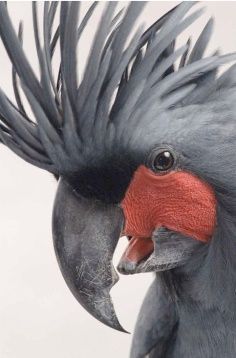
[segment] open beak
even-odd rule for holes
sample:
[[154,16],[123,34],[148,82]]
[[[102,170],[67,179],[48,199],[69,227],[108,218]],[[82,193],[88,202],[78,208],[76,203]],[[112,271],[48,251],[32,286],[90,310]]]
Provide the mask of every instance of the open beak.
[[163,227],[159,227],[154,230],[151,238],[132,238],[117,267],[118,271],[122,274],[132,274],[150,272],[157,272],[169,270],[183,265],[195,254],[201,250],[204,249],[204,243],[191,237],[185,235],[181,233],[173,231]]
[[116,205],[106,204],[96,200],[87,199],[78,195],[68,183],[61,179],[59,183],[53,210],[53,234],[54,246],[58,262],[63,276],[68,286],[75,297],[82,306],[93,316],[103,323],[115,329],[125,332],[117,319],[110,295],[111,287],[119,280],[112,263],[112,258],[123,227],[123,216],[122,209]]

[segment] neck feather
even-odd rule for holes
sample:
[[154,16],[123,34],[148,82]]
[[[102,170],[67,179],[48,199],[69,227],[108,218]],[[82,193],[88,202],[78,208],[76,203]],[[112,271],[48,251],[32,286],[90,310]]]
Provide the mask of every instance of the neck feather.
[[164,276],[165,279],[177,299],[181,301],[191,301],[197,304],[204,309],[216,308],[224,311],[229,311],[235,314],[236,310],[236,220],[226,211],[221,209],[218,216],[217,225],[214,236],[209,244],[200,245],[198,251],[185,266],[173,270]]

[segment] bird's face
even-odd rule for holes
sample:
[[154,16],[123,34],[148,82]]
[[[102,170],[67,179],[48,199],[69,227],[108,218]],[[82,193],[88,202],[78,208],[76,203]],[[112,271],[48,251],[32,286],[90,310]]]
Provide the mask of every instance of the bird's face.
[[[236,167],[235,156],[235,121],[229,121],[235,117],[235,66],[218,79],[216,75],[219,66],[236,59],[236,54],[220,55],[203,58],[212,30],[212,20],[208,21],[192,50],[189,42],[180,48],[175,48],[176,37],[201,15],[201,9],[187,15],[194,3],[185,1],[164,15],[145,31],[140,28],[131,36],[136,21],[146,2],[131,2],[127,9],[115,15],[116,2],[108,2],[95,35],[82,78],[77,82],[77,47],[78,41],[97,3],[91,6],[83,19],[79,21],[79,2],[61,2],[59,22],[55,35],[51,37],[57,2],[45,2],[43,22],[43,36],[38,33],[37,6],[33,1],[33,25],[41,76],[41,82],[35,75],[23,50],[21,25],[17,38],[4,2],[0,2],[0,36],[13,66],[13,85],[17,106],[0,90],[0,141],[25,160],[60,177],[53,213],[53,233],[55,250],[61,270],[66,282],[76,298],[91,314],[104,323],[116,329],[122,329],[116,317],[109,293],[118,278],[112,263],[113,254],[120,236],[125,235],[129,238],[129,243],[117,269],[124,274],[151,271],[167,270],[184,264],[193,257],[198,247],[211,240],[216,223],[216,207],[223,199],[225,207],[235,201],[234,173],[232,169]],[[57,42],[60,46],[60,66],[57,85],[52,74],[52,58]],[[36,120],[31,121],[24,107],[18,82],[20,83]],[[230,87],[234,88],[230,97]],[[42,36],[44,44],[39,43]]]
[[[124,273],[129,273],[155,271],[169,269],[177,266],[185,261],[188,257],[190,252],[195,248],[194,241],[207,242],[211,237],[215,226],[216,204],[215,196],[212,187],[192,173],[182,170],[178,163],[177,155],[173,150],[166,147],[153,150],[149,158],[150,162],[148,167],[141,165],[135,173],[122,204],[125,216],[125,222],[124,233],[131,238],[129,246],[123,256],[119,266],[119,270]],[[176,242],[174,238],[171,239],[171,232],[178,233],[181,239]],[[163,229],[165,229],[165,239],[163,239]],[[186,241],[189,245],[187,250],[186,245]],[[169,239],[167,239],[169,231]]]
[[135,156],[141,159],[139,163],[131,160],[134,150],[130,156],[120,156],[115,160],[106,161],[106,164],[92,168],[88,166],[77,177],[61,178],[55,203],[53,222],[54,242],[59,263],[66,282],[79,302],[91,313],[102,322],[117,329],[121,329],[116,317],[109,294],[111,288],[118,278],[112,264],[112,257],[118,241],[120,237],[126,235],[129,239],[128,246],[123,255],[118,266],[118,271],[127,274],[168,270],[185,264],[192,257],[199,246],[209,241],[213,234],[216,222],[216,199],[214,191],[211,185],[188,166],[191,161],[184,148],[182,150],[180,141],[171,140],[169,135],[168,141],[165,145],[161,139],[159,144],[149,142],[142,154]]

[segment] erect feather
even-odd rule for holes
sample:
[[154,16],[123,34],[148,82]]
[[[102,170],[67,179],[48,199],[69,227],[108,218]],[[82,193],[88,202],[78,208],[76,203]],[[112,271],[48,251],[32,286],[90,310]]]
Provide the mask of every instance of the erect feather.
[[[44,32],[43,30],[44,43],[43,50],[45,58],[46,65],[48,73],[50,79],[50,83],[52,87],[53,91],[53,96],[54,96],[56,100],[56,104],[60,103],[59,102],[58,95],[56,88],[55,82],[52,69],[52,62],[51,64],[53,54],[54,52],[53,48],[51,46],[51,39],[52,27],[56,11],[57,6],[52,3],[51,7],[49,9],[49,3],[45,1],[44,5],[43,26]],[[54,105],[57,111],[57,105],[54,104]]]
[[[36,48],[39,61],[40,69],[40,82],[41,86],[40,87],[44,89],[44,93],[43,97],[46,99],[43,102],[36,96],[44,109],[48,113],[49,119],[56,129],[60,125],[61,121],[60,115],[57,107],[55,101],[54,95],[52,89],[52,74],[50,68],[50,59],[49,61],[50,54],[48,53],[49,47],[47,51],[47,46],[44,46],[44,51],[42,48],[40,43],[39,34],[38,18],[37,9],[37,3],[33,2],[32,6],[33,14],[33,20],[35,40]],[[47,31],[47,27],[45,24],[43,29]],[[44,13],[44,18],[46,15],[47,10]],[[43,36],[47,39],[47,35]],[[48,5],[45,5],[45,10]],[[27,82],[26,85],[28,87]]]
[[169,108],[176,105],[177,104],[181,103],[190,93],[192,93],[196,86],[195,84],[190,84],[186,86],[184,86],[184,87],[172,92],[172,93],[165,98],[164,98],[162,102],[162,106],[165,108]]
[[183,54],[180,61],[179,65],[179,69],[185,66],[186,64],[187,58],[190,50],[191,44],[191,39],[190,37],[187,41],[186,46],[186,50]]
[[[119,83],[120,79],[122,75],[129,63],[130,58],[135,50],[137,46],[140,36],[142,32],[142,27],[138,28],[138,29],[133,37],[130,42],[128,47],[124,52],[119,64],[118,65],[116,69],[115,69],[109,82],[108,82],[103,94],[103,100],[102,102],[98,104],[98,109],[96,123],[100,119],[101,125],[102,123],[102,116],[106,115],[105,116],[105,120],[104,118],[103,122],[107,121],[106,122],[110,119],[108,115],[112,98],[112,96]],[[112,63],[112,57],[110,62]]]
[[[52,141],[56,143],[61,141],[59,135],[53,126],[48,119],[43,109],[40,105],[37,100],[30,91],[25,85],[22,85],[27,98],[35,115],[38,124],[40,125],[38,127],[40,131],[42,129],[46,136],[50,138]],[[41,140],[43,141],[44,137],[43,139],[41,135]]]
[[7,98],[4,93],[0,89],[0,101],[1,113],[3,117],[2,121],[10,128],[8,129],[14,128],[14,132],[17,136],[21,138],[21,141],[27,143],[38,150],[41,148],[41,144],[39,141],[36,126],[32,123],[28,122],[15,108],[13,104]]
[[[77,70],[77,44],[96,8],[97,2],[93,3],[83,18],[79,20],[79,3],[61,2],[59,23],[56,23],[58,4],[54,2],[44,4],[43,19],[43,41],[41,45],[38,22],[37,4],[33,3],[33,19],[36,49],[40,67],[40,81],[36,76],[23,49],[21,36],[22,25],[19,30],[19,37],[14,30],[5,3],[0,2],[0,35],[13,67],[13,84],[16,100],[16,106],[0,91],[0,139],[21,157],[33,164],[61,175],[74,172],[78,173],[89,155],[96,157],[109,148],[125,145],[131,139],[135,126],[140,133],[143,125],[142,118],[156,117],[161,111],[167,113],[172,107],[184,106],[204,100],[219,88],[226,87],[230,76],[235,74],[233,67],[218,80],[217,85],[213,79],[219,66],[236,59],[236,55],[202,57],[209,41],[212,30],[212,19],[206,25],[189,56],[190,41],[182,48],[175,50],[176,38],[202,14],[201,9],[187,15],[188,11],[194,6],[195,2],[183,2],[163,16],[144,32],[140,26],[127,45],[127,40],[145,4],[141,2],[132,2],[126,9],[115,14],[116,4],[111,2],[106,5],[99,25],[93,40],[82,80],[78,81]],[[55,82],[52,57],[59,42],[60,46],[60,62],[58,78]],[[36,118],[36,123],[29,119],[20,96],[22,89]],[[181,56],[179,67],[176,71],[176,61]]]
[[149,78],[147,82],[146,91],[150,90],[151,87],[160,80],[170,66],[172,66],[179,57],[184,54],[187,48],[187,45],[185,45],[183,46],[164,59],[163,60],[156,69],[150,77],[149,75]]
[[69,7],[64,26],[63,43],[61,42],[61,46],[63,44],[63,47],[61,47],[61,67],[63,76],[62,77],[63,86],[66,86],[67,91],[70,102],[73,110],[76,115],[77,85],[77,56],[76,52],[77,48],[77,27],[79,12],[79,2],[72,2],[70,7]]
[[175,89],[182,86],[187,83],[202,76],[202,74],[210,71],[225,63],[233,61],[236,59],[236,53],[226,55],[209,57],[193,63],[190,65],[183,68],[173,75],[173,73],[167,77],[160,83],[156,85],[159,96],[162,96]]
[[139,98],[141,102],[144,97],[145,99],[145,95],[148,97],[152,91],[152,88],[155,83],[160,79],[165,72],[175,61],[184,52],[187,46],[183,46],[178,50],[161,62],[152,76],[151,75],[149,81],[144,79],[141,81],[137,81],[133,87],[130,91],[125,100],[125,103],[122,107],[121,105],[119,110],[117,110],[116,117],[116,121],[118,122],[122,120],[123,112],[124,112],[124,108],[127,108],[127,103],[128,103],[130,99],[128,98],[133,97],[133,93],[135,93],[138,91],[137,88],[142,87],[142,93],[139,89]]
[[[144,45],[150,43],[150,42],[153,37],[155,33],[159,31],[161,27],[167,19],[172,13],[179,5],[178,5],[165,14],[147,29],[143,34],[140,40],[136,50],[134,53],[134,60],[131,66],[130,76],[131,75],[133,75],[142,61],[144,57],[144,53],[143,48]],[[121,105],[120,99],[122,101],[123,94],[123,90],[127,81],[128,81],[128,67],[127,67],[122,76],[118,89],[115,103],[114,104],[111,111],[111,118],[113,118],[113,113],[115,113],[117,109],[118,110]],[[104,46],[104,51],[106,47],[111,41],[113,36],[114,36],[114,32],[118,30],[118,28],[116,28],[111,34],[109,38],[110,42],[108,40],[106,46]],[[132,58],[131,57],[130,62],[132,62]]]
[[206,49],[212,34],[213,30],[214,22],[213,18],[210,18],[200,35],[198,39],[195,44],[194,48],[193,48],[191,53],[189,57],[188,63],[191,64],[191,63],[201,59]]
[[48,30],[49,38],[51,38],[52,33],[52,29],[56,13],[57,9],[59,3],[56,1],[52,1],[54,2],[51,2],[50,6],[46,6],[48,10]]
[[47,158],[45,162],[43,161],[39,161],[38,159],[34,158],[34,155],[27,153],[24,152],[21,148],[13,139],[13,138],[1,130],[0,135],[1,141],[8,147],[16,154],[23,159],[29,163],[43,169],[47,170],[52,173],[57,173],[57,169],[53,164],[49,163]]
[[1,36],[2,40],[10,58],[10,59],[22,81],[26,84],[35,96],[41,99],[44,104],[46,102],[42,96],[43,91],[25,55],[19,40],[15,33],[8,14],[7,9],[3,1],[0,5],[0,28]]
[[[204,102],[205,99],[210,97],[211,94],[215,91],[217,82],[217,75],[218,67],[217,67],[212,70],[207,71],[209,72],[204,72],[202,76],[201,76],[195,81],[196,85],[196,89],[190,95],[186,97],[182,103],[182,105],[187,105],[188,103],[195,104]],[[219,56],[219,54],[217,50],[214,54],[214,56]]]
[[[15,97],[18,107],[22,114],[26,115],[27,117],[26,113],[21,97],[20,92],[17,75],[15,68],[12,65],[12,83]],[[21,43],[22,43],[23,33],[23,26],[22,22],[20,22],[18,32],[18,37]]]
[[91,86],[98,73],[102,53],[102,49],[110,27],[113,14],[116,6],[116,2],[109,2],[103,15],[100,21],[96,35],[95,35],[91,49],[86,67],[86,69],[79,91],[78,96],[79,106],[78,110],[80,110],[83,105],[82,99],[86,99],[91,87]]
[[234,64],[220,76],[217,81],[217,89],[228,88],[232,87],[236,85],[236,64]]
[[133,26],[137,18],[140,14],[145,4],[145,2],[141,1],[137,2],[139,3],[131,2],[123,18],[123,20],[120,24],[119,29],[116,33],[112,42],[112,58],[111,65],[109,73],[111,76],[114,70],[119,64],[122,58],[122,52],[124,48],[125,43],[127,39],[127,35],[131,32]]
[[85,28],[96,7],[98,3],[97,1],[94,1],[87,11],[78,28],[78,32],[77,37],[78,35],[78,39],[79,41],[81,34],[82,36],[83,31]]
[[[169,18],[166,24],[164,23],[162,31],[162,37],[160,32],[155,40],[154,39],[146,52],[142,62],[136,68],[136,70],[123,90],[121,94],[120,98],[118,98],[119,104],[118,106],[115,101],[114,106],[118,107],[123,106],[126,99],[128,95],[138,83],[140,83],[144,78],[147,79],[151,72],[158,58],[162,53],[166,47],[170,45],[177,35],[183,31],[187,27],[201,15],[202,9],[198,10],[179,23],[182,15],[183,17],[190,8],[193,5],[184,3],[177,7],[173,14],[174,20],[179,22],[177,24]],[[174,13],[177,12],[177,14]]]

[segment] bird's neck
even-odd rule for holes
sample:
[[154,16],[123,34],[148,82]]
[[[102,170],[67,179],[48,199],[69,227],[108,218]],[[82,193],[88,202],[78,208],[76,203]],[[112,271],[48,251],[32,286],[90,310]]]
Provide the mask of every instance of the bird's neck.
[[[190,260],[184,267],[172,270],[167,279],[168,284],[175,296],[176,300],[180,302],[183,300],[187,303],[196,304],[204,310],[216,308],[220,311],[229,313],[235,315],[236,311],[236,222],[231,218],[226,216],[219,220],[215,235],[210,243],[202,247],[197,255]],[[235,326],[236,324],[236,316],[235,318]]]
[[236,228],[229,222],[222,227],[218,229],[213,241],[209,245],[204,247],[203,251],[188,264],[184,267],[172,270],[162,273],[164,282],[167,288],[166,292],[173,298],[177,322],[174,338],[173,349],[175,357],[191,358],[204,357],[220,357],[235,358],[236,354]]

